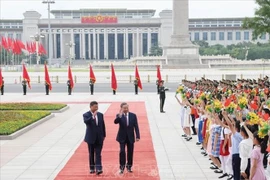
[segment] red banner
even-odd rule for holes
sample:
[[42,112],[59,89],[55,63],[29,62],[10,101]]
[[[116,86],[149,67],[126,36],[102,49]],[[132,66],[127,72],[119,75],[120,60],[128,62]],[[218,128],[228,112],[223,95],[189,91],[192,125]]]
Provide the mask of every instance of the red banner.
[[81,17],[81,23],[91,23],[89,24],[94,23],[116,23],[118,22],[118,18],[115,16],[103,16],[100,15],[96,16],[89,16]]

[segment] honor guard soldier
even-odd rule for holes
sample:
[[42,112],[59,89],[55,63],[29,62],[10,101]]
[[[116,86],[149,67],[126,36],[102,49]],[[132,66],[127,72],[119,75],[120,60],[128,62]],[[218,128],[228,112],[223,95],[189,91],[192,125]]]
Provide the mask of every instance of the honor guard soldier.
[[113,95],[116,95],[116,90],[113,90]]
[[139,94],[138,93],[138,80],[134,80],[135,91],[135,95]]
[[166,96],[165,93],[165,92],[169,90],[168,88],[164,87],[164,81],[162,80],[159,86],[160,101],[160,111],[161,113],[165,113],[165,111],[163,109],[165,101]]
[[160,87],[159,89],[160,84],[160,80],[157,80],[156,82],[157,90],[157,94],[160,94]]
[[4,78],[2,76],[2,85],[0,91],[1,89],[1,95],[4,95]]
[[50,86],[46,81],[45,83],[45,87],[46,95],[49,95],[49,86]]
[[70,82],[70,80],[68,80],[67,83],[68,91],[68,95],[71,95],[72,90]]
[[22,81],[23,91],[23,95],[26,95],[27,89],[27,81],[25,79]]
[[92,96],[94,92],[94,81],[91,79],[89,82],[90,90]]

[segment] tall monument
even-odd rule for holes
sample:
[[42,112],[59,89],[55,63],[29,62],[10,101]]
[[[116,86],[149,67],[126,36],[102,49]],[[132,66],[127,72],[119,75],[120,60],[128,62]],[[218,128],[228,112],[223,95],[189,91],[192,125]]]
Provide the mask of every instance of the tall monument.
[[168,63],[170,65],[181,65],[185,66],[198,65],[200,64],[199,57],[199,47],[195,45],[190,41],[189,28],[189,0],[173,0],[173,15],[172,19],[173,23],[172,33],[170,45],[166,47],[163,47],[164,51],[163,50],[163,55],[167,57]]

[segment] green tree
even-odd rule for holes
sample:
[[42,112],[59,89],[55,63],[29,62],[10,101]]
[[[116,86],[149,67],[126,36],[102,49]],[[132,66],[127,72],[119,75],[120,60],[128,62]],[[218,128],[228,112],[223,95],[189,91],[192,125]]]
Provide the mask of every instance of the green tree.
[[257,3],[259,7],[255,10],[255,16],[252,18],[245,18],[244,22],[242,27],[245,29],[252,29],[253,31],[253,39],[256,39],[267,33],[270,33],[270,0],[256,0],[256,5]]
[[153,46],[151,47],[149,56],[162,56],[163,52],[163,49],[157,45],[158,46]]

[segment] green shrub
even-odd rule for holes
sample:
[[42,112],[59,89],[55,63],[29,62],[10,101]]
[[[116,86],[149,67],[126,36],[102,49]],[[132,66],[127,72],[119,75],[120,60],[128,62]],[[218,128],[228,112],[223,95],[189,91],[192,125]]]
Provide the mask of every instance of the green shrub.
[[46,111],[0,111],[0,135],[9,135],[31,124],[51,114],[50,112]]
[[44,103],[1,103],[0,106],[0,110],[59,110],[67,106],[66,104],[62,104]]

